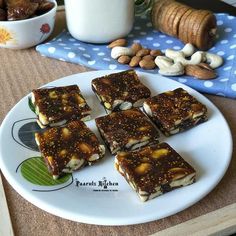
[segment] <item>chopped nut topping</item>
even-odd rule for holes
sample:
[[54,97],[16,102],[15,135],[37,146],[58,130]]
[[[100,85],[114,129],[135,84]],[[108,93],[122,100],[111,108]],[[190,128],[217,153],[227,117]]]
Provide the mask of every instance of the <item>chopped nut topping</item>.
[[48,169],[52,174],[55,179],[63,173],[70,173],[75,170],[76,170],[84,165],[89,164],[96,161],[104,156],[105,152],[105,147],[99,143],[97,138],[85,124],[80,120],[70,122],[64,127],[56,127],[47,129],[40,133],[35,133],[35,138],[43,157],[48,165]]
[[156,149],[158,150],[154,150],[151,155],[153,158],[159,158],[163,156],[166,156],[169,152],[169,150],[167,149]]
[[143,163],[141,164],[137,167],[135,168],[135,172],[140,175],[146,174],[152,167],[150,163]]
[[[122,156],[120,153],[117,154],[115,164],[117,169],[125,178],[130,185],[138,194],[142,201],[146,201],[178,187],[185,186],[191,184],[195,181],[195,170],[172,148],[166,143],[162,143],[154,145],[145,147],[139,150],[133,151],[122,152]],[[162,156],[163,158],[158,158]]]
[[[197,125],[207,120],[207,108],[196,99],[181,88],[179,88],[172,91],[168,91],[151,98],[145,100],[143,107],[146,113],[163,133],[167,136],[175,134],[184,131]],[[197,123],[196,118],[200,118]]]
[[[151,92],[147,87],[142,84],[134,70],[129,70],[123,72],[111,74],[109,75],[94,79],[92,82],[92,88],[97,96],[103,103],[102,103],[108,111],[106,112],[117,111],[122,109],[125,110],[129,109],[138,101],[150,97]],[[117,101],[121,101],[121,103],[115,104]],[[110,104],[107,106],[106,104]]]
[[37,113],[39,121],[43,126],[52,126],[63,121],[67,122],[73,119],[81,119],[81,120],[90,114],[91,110],[84,99],[82,95],[78,86],[76,85],[72,85],[70,86],[59,87],[53,88],[44,88],[33,90],[32,95],[35,107],[37,108]]
[[119,151],[124,150],[129,150],[136,149],[142,146],[146,145],[150,143],[154,143],[158,142],[158,138],[159,136],[158,132],[149,119],[137,108],[133,108],[133,109],[111,113],[111,114],[101,117],[95,119],[96,125],[100,132],[102,137],[112,153],[114,154]]

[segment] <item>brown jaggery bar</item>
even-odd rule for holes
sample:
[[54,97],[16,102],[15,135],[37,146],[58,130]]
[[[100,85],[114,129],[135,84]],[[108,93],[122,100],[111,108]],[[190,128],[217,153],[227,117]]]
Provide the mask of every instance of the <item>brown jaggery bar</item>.
[[110,150],[111,153],[114,154],[121,150],[133,150],[141,147],[146,145],[158,142],[159,134],[155,127],[151,122],[148,117],[137,108],[134,108],[129,110],[124,111],[114,112],[108,115],[101,117],[95,119],[97,127],[104,141]]
[[140,82],[138,76],[134,70],[125,71],[108,75],[92,80],[92,89],[104,107],[108,114],[114,111],[125,110],[129,109],[133,107],[137,107],[141,106],[143,102],[146,98],[150,97],[151,93],[149,89]]
[[168,136],[184,131],[193,127],[207,120],[207,110],[206,106],[201,103],[195,98],[182,88],[177,88],[176,90],[170,91],[165,92],[153,97],[146,100],[143,105],[144,110],[149,117],[166,136]]
[[55,126],[64,124],[68,121],[78,119],[84,121],[90,119],[91,110],[83,97],[79,88],[77,85],[68,86],[49,88],[45,88],[37,89],[32,91],[32,103],[34,104],[36,113],[38,117],[38,121],[39,125],[43,128],[47,126]]
[[81,168],[87,164],[91,164],[97,161],[103,157],[105,153],[105,147],[99,143],[98,139],[92,131],[81,121],[78,120],[69,122],[66,126],[62,127],[56,127],[50,128],[41,133],[35,133],[35,140],[48,167],[49,171],[52,175],[55,180],[64,173],[70,173]]
[[189,164],[171,147],[166,143],[161,143],[159,144],[145,147],[139,150],[132,151],[128,152],[119,152],[115,159],[115,167],[124,177],[131,187],[135,190],[142,201],[146,201],[154,198],[162,194],[170,191],[177,188],[192,184],[195,180],[196,173],[193,167]]

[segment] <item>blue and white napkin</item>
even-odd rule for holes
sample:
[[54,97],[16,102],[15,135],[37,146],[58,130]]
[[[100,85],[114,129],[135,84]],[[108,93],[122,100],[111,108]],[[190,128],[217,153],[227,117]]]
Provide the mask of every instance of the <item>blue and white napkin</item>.
[[[214,47],[209,50],[213,53],[216,53],[224,58],[224,65],[217,69],[218,76],[216,79],[204,81],[195,79],[189,76],[173,77],[168,77],[172,79],[185,84],[201,92],[223,96],[232,98],[236,98],[236,17],[225,14],[216,14],[218,29],[217,42]],[[111,50],[105,45],[88,44],[74,39],[66,30],[51,41],[37,46],[36,49],[42,55],[60,60],[83,65],[91,68],[100,70],[115,69],[123,70],[129,68],[128,66],[119,64],[118,62],[110,57]],[[136,19],[133,30],[127,37],[130,46],[133,42],[140,42],[142,45],[152,49],[160,49],[164,51],[165,49],[170,48],[177,50],[180,50],[184,45],[177,39],[153,30],[151,22],[145,15]],[[145,71],[139,68],[136,69],[142,71],[157,74],[159,69]]]

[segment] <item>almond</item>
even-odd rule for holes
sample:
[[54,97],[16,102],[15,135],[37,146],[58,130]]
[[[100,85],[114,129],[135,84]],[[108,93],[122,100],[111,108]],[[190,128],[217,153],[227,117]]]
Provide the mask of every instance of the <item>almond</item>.
[[127,43],[126,39],[118,39],[112,42],[108,45],[108,48],[113,48],[119,46],[123,47],[127,45]]
[[143,49],[139,50],[136,54],[136,56],[145,57],[143,56],[149,55],[150,51],[150,49]]
[[124,55],[125,56],[121,56],[118,58],[118,62],[122,64],[129,64],[131,60],[132,59],[128,56]]
[[139,64],[142,69],[149,70],[154,69],[156,66],[155,62],[152,60],[144,60],[146,59],[142,60],[139,62]]
[[154,57],[150,55],[145,55],[147,56],[142,57],[142,60],[154,60]]
[[163,55],[163,53],[159,50],[151,50],[150,53],[151,56],[155,57]]
[[133,57],[132,57],[130,62],[129,65],[131,67],[137,67],[138,66],[140,61],[141,61],[141,57],[135,56]]
[[142,49],[142,45],[139,43],[133,43],[131,47],[131,48],[135,54]]
[[215,71],[210,68],[208,64],[204,63],[201,63],[197,65],[188,65],[185,67],[185,71],[186,75],[192,76],[197,78],[198,79],[205,80],[212,79],[216,78],[217,75]]

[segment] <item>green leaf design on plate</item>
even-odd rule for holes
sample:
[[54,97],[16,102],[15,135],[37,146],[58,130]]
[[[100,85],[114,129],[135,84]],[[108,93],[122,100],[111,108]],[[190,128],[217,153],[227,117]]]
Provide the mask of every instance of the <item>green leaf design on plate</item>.
[[29,96],[28,99],[28,105],[31,110],[35,113],[36,113],[34,103],[33,105],[32,100]]
[[28,159],[22,163],[21,168],[21,173],[24,178],[28,181],[36,185],[47,186],[53,186],[65,183],[71,178],[71,174],[67,174],[63,176],[56,180],[53,179],[51,175],[48,171],[48,169],[42,157],[33,157],[29,159]]

